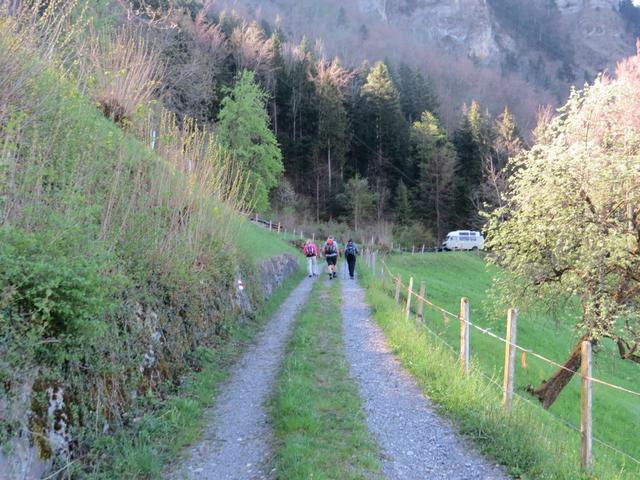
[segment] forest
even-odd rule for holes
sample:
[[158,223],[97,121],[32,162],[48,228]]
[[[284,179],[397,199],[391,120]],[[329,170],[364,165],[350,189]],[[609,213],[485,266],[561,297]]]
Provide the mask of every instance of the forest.
[[[439,117],[439,102],[432,81],[419,68],[385,59],[356,66],[344,65],[339,58],[325,58],[321,47],[304,37],[299,43],[292,43],[276,24],[249,22],[229,11],[194,7],[152,11],[160,20],[148,21],[148,33],[161,48],[160,59],[168,67],[159,87],[165,105],[180,117],[189,116],[222,132],[224,97],[235,88],[244,71],[252,72],[269,116],[269,123],[282,155],[283,175],[264,180],[269,194],[268,203],[262,196],[256,208],[294,226],[330,221],[348,224],[358,231],[381,236],[385,243],[415,244],[435,245],[452,228],[479,228],[484,222],[478,211],[494,209],[500,203],[504,182],[506,160],[524,147],[523,138],[507,104],[495,119],[476,100],[463,107],[457,128],[447,132]],[[150,18],[148,9],[141,16]]]

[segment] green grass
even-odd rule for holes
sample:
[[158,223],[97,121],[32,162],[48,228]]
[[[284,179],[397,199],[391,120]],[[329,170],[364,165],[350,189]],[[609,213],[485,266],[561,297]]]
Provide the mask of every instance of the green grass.
[[[459,378],[455,354],[443,345],[447,342],[457,352],[459,326],[454,318],[447,322],[441,313],[425,307],[425,325],[439,336],[440,342],[424,329],[402,319],[389,291],[383,293],[377,280],[367,294],[376,309],[376,317],[383,325],[402,358],[421,381],[425,390],[460,424],[465,432],[479,441],[479,445],[517,473],[524,473],[532,478],[576,478],[580,434],[561,425],[563,421],[579,425],[579,379],[575,379],[567,386],[549,412],[544,411],[524,390],[528,383],[536,386],[553,372],[553,367],[528,355],[526,359],[527,368],[523,368],[519,357],[516,374],[517,393],[534,401],[532,405],[519,400],[513,417],[504,417],[498,410],[500,393],[498,388],[483,379],[482,375],[492,377],[501,384],[504,344],[472,329],[470,344],[476,378],[468,385],[449,380]],[[481,257],[474,254],[436,254],[393,256],[385,260],[391,271],[401,273],[405,284],[411,274],[417,289],[421,280],[427,281],[427,298],[452,312],[458,312],[461,296],[470,298],[472,321],[504,337],[506,318],[494,318],[492,305],[486,299],[493,272],[487,269]],[[640,403],[636,397],[594,385],[594,433],[596,437],[637,458],[640,454],[640,447],[635,439],[640,416]],[[558,361],[563,361],[576,340],[567,318],[571,312],[567,310],[553,316],[539,312],[522,312],[519,319],[517,343]],[[615,358],[610,348],[604,348],[595,358],[594,376],[633,389],[640,377],[638,366]],[[596,443],[593,451],[598,478],[635,478],[640,472],[638,466]],[[504,455],[512,450],[514,438],[524,436],[533,439],[519,451]],[[505,433],[490,433],[502,424]],[[477,414],[469,417],[466,409],[477,410]],[[487,388],[481,395],[473,389]]]
[[93,458],[94,469],[86,478],[101,479],[121,478],[132,479],[159,479],[166,465],[180,457],[184,447],[198,440],[205,426],[204,410],[214,403],[219,384],[228,377],[230,368],[250,341],[288,296],[304,276],[304,272],[300,270],[279,287],[261,309],[255,321],[238,324],[228,333],[228,337],[215,348],[200,348],[194,354],[193,362],[199,366],[185,378],[177,393],[165,401],[158,400],[155,410],[146,414],[136,421],[134,428],[119,431],[116,435],[102,437],[97,446],[90,454]]
[[377,447],[368,437],[360,401],[354,381],[349,375],[341,335],[341,322],[339,282],[335,281],[328,286],[318,280],[308,304],[299,316],[277,384],[272,407],[276,440],[275,464],[278,479],[380,479]]
[[257,225],[249,221],[243,221],[241,225],[238,237],[238,246],[241,252],[251,258],[258,260],[281,254],[286,252],[302,257],[302,252],[291,245],[290,240],[296,240],[290,235],[278,234],[263,227]]

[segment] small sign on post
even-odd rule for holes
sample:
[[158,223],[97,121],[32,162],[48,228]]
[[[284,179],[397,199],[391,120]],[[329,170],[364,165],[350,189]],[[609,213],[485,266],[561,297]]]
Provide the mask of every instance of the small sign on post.
[[395,279],[396,286],[395,297],[395,303],[398,304],[399,304],[400,294],[400,289],[401,279],[399,274]]
[[405,307],[405,319],[408,320],[410,316],[411,301],[413,288],[413,277],[410,277],[408,286],[407,291],[407,295]]
[[470,311],[469,300],[466,298],[462,298],[460,306],[460,359],[462,371],[465,376],[469,374],[470,361],[469,346],[469,331]]
[[509,309],[508,314],[507,323],[505,351],[503,389],[503,398],[502,402],[503,408],[507,411],[511,411],[513,397],[515,374],[516,348],[516,340],[518,311],[515,309]]
[[426,292],[426,282],[422,281],[420,285],[419,295],[417,307],[417,317],[420,321],[424,321],[424,300]]
[[581,345],[581,373],[582,377],[581,394],[581,424],[580,428],[581,440],[581,462],[582,468],[587,472],[592,471],[592,382],[591,378],[592,372],[592,346],[590,341],[583,341]]

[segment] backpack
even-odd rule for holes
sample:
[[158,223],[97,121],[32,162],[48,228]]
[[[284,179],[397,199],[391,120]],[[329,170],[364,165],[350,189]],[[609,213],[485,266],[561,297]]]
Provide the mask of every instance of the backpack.
[[304,250],[305,255],[308,256],[314,256],[315,254],[315,252],[312,244],[307,244],[309,245],[305,245]]
[[345,255],[347,255],[351,256],[351,255],[355,256],[357,251],[356,248],[355,244],[351,243],[345,247]]
[[330,245],[329,244],[325,245],[324,251],[325,255],[329,254],[333,254],[337,253],[336,245],[335,242]]

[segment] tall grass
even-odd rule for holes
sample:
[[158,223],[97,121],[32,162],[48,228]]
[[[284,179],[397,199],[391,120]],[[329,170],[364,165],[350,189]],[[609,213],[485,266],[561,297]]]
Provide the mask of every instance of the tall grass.
[[142,30],[125,25],[112,32],[92,33],[87,40],[87,50],[80,53],[80,76],[85,84],[89,84],[92,95],[100,105],[103,113],[117,123],[127,123],[140,105],[147,105],[154,98],[163,70],[158,53],[146,42]]

